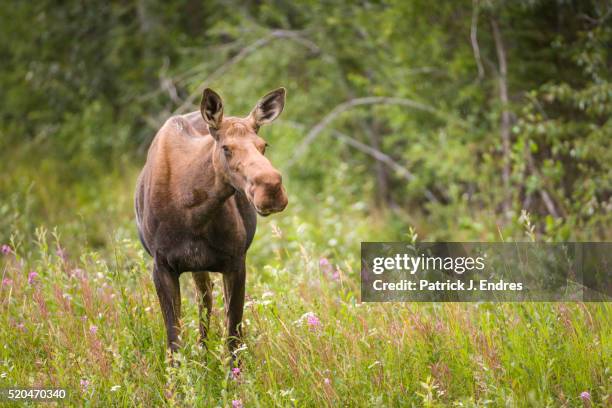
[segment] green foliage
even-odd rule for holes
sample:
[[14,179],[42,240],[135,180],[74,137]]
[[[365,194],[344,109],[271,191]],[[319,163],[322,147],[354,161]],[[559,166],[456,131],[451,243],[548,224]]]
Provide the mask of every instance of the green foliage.
[[[338,186],[364,198],[373,208],[390,209],[392,218],[409,219],[427,239],[474,239],[491,240],[522,236],[519,215],[523,209],[531,213],[541,239],[604,239],[610,237],[611,176],[610,169],[610,30],[604,2],[438,2],[433,13],[430,2],[302,3],[248,3],[241,5],[141,1],[137,2],[87,4],[70,2],[59,8],[52,2],[20,3],[1,12],[1,36],[12,40],[0,44],[3,63],[1,141],[5,173],[15,166],[15,149],[40,161],[57,160],[60,166],[51,165],[63,184],[89,182],[130,161],[141,162],[147,145],[159,125],[172,113],[196,109],[202,83],[220,90],[231,114],[245,115],[261,94],[282,84],[289,89],[289,104],[279,123],[265,132],[274,146],[274,160],[305,196],[335,182],[333,169],[346,162],[352,171],[350,185]],[[436,113],[391,104],[355,106],[335,117],[310,145],[301,145],[306,132],[339,104],[353,98],[377,96],[411,99]],[[336,130],[384,153],[416,176],[409,180],[334,136]],[[510,105],[506,107],[499,100],[499,48],[491,31],[491,20],[498,21],[506,60]],[[511,152],[503,152],[499,126],[502,108],[511,111]],[[483,71],[479,78],[470,33],[474,28]],[[510,184],[501,183],[502,166],[509,161],[512,174]],[[29,200],[39,201],[37,184],[33,186]],[[23,21],[38,22],[33,31]],[[306,154],[293,158],[296,149]]]
[[[367,240],[547,240],[604,240],[612,238],[612,112],[610,4],[605,1],[467,1],[253,2],[140,0],[119,2],[14,2],[0,10],[0,244],[10,243],[15,252],[0,259],[0,278],[13,281],[0,291],[0,385],[55,385],[69,388],[71,405],[226,406],[239,397],[249,406],[580,406],[579,393],[588,390],[596,407],[610,402],[610,311],[608,305],[559,304],[489,305],[368,305],[358,303],[359,242]],[[263,220],[249,256],[247,331],[244,372],[238,382],[227,378],[221,312],[216,313],[207,352],[196,345],[195,302],[184,301],[185,346],[180,367],[168,368],[164,360],[164,335],[145,254],[140,248],[133,223],[132,190],[152,136],[169,116],[196,110],[203,85],[219,90],[230,115],[246,115],[260,96],[281,85],[288,89],[288,102],[281,118],[260,133],[272,145],[266,154],[283,173],[291,204],[283,214]],[[500,50],[507,63],[508,104],[500,98]],[[340,104],[366,97],[395,98],[388,103],[361,104],[334,111]],[[502,149],[502,111],[509,113],[509,152]],[[329,122],[309,144],[303,144],[310,130],[331,114]],[[314,312],[322,327],[310,330],[303,317]],[[386,154],[386,164],[374,159],[363,146]],[[491,22],[499,25],[503,49],[495,42]],[[39,273],[38,284],[27,283],[30,270]],[[506,164],[510,172],[507,186],[501,178]],[[185,293],[192,297],[191,285],[182,277]],[[324,257],[334,268],[318,265]]]

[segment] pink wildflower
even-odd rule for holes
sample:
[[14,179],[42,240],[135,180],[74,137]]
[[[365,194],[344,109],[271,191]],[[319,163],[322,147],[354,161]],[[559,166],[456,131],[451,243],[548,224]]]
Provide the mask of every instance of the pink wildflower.
[[232,408],[243,408],[243,404],[241,399],[237,399],[239,400],[232,400]]
[[3,244],[0,248],[0,252],[5,255],[12,253],[12,250],[10,246],[6,244]]
[[97,326],[93,325],[91,325],[89,329],[89,332],[93,335],[95,335],[96,334],[98,330]]
[[321,272],[325,275],[328,275],[332,273],[333,267],[329,260],[327,258],[323,257],[319,259],[319,268]]
[[28,276],[28,282],[30,285],[34,285],[37,281],[38,276],[37,272],[33,271],[31,271]]
[[591,400],[591,396],[589,392],[587,391],[583,391],[580,395],[580,397],[583,403],[583,406],[589,408],[592,406]]
[[87,391],[88,388],[90,384],[90,381],[86,379],[81,379],[80,382],[81,388],[82,386],[83,391]]
[[319,263],[320,270],[326,277],[335,281],[340,280],[340,269],[336,267],[326,258],[320,258]]
[[324,378],[324,383],[325,385],[329,385],[331,384],[331,380],[328,378]]
[[11,286],[13,282],[12,280],[8,278],[4,278],[2,281],[2,285],[5,286]]
[[241,373],[241,371],[239,367],[234,367],[236,368],[232,368],[231,372],[232,374],[232,378],[236,380],[238,379]]
[[307,323],[311,330],[314,330],[321,326],[321,322],[317,316],[315,314],[311,313],[307,316]]
[[65,250],[65,249],[62,248],[58,246],[58,247],[56,250],[56,255],[62,259],[64,261],[68,260],[67,259],[67,254]]

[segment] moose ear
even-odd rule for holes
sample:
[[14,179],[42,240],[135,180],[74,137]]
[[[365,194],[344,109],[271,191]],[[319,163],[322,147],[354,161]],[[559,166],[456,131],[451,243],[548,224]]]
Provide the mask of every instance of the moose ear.
[[271,122],[277,118],[283,110],[285,102],[285,96],[286,92],[285,88],[281,87],[267,94],[259,100],[255,107],[251,112],[249,116],[253,119],[256,125],[260,126]]
[[223,119],[223,103],[221,98],[216,92],[209,88],[206,88],[203,93],[202,102],[201,100],[200,109],[201,113],[204,120],[209,126],[214,129],[218,129]]

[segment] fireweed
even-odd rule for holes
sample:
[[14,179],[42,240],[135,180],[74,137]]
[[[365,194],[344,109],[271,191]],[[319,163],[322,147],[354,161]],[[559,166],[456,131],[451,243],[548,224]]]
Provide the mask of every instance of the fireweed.
[[[95,251],[83,242],[62,243],[66,256],[56,253],[57,244],[44,241],[21,245],[0,257],[0,328],[0,365],[0,388],[13,384],[67,387],[69,406],[135,405],[140,406],[258,406],[422,406],[477,405],[488,401],[495,406],[536,405],[601,406],[611,391],[607,379],[610,360],[610,306],[606,304],[410,304],[363,304],[359,302],[359,259],[350,245],[369,233],[371,225],[354,224],[339,232],[347,241],[338,240],[337,253],[326,252],[328,237],[318,238],[318,230],[305,229],[299,219],[289,216],[275,220],[275,228],[262,223],[250,259],[244,323],[245,342],[239,353],[241,365],[228,376],[229,358],[223,336],[224,312],[219,276],[215,275],[214,306],[209,337],[202,348],[198,336],[198,310],[190,276],[180,277],[185,297],[182,307],[183,345],[176,358],[182,363],[175,367],[168,365],[161,314],[150,275],[150,265],[128,227],[121,228],[107,251]],[[342,279],[334,280],[332,274],[342,266]],[[342,223],[321,226],[329,231]]]

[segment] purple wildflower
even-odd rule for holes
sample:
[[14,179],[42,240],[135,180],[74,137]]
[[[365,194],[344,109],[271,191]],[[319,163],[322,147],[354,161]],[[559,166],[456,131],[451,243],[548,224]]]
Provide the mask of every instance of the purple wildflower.
[[327,258],[323,257],[319,259],[319,268],[321,272],[325,275],[329,275],[332,273],[333,267],[329,260]]
[[319,263],[320,271],[328,278],[335,281],[340,281],[340,269],[332,264],[328,259],[323,257],[324,258],[320,258]]
[[13,282],[12,280],[8,278],[4,278],[2,281],[2,285],[5,286],[11,286]]
[[89,329],[90,334],[94,335],[96,334],[98,330],[97,326],[93,325],[91,325]]
[[28,282],[30,285],[34,285],[36,282],[39,275],[35,271],[31,271],[28,276]]
[[317,316],[315,314],[311,313],[307,315],[307,323],[311,330],[314,330],[321,326],[321,322]]
[[331,384],[331,380],[328,378],[324,378],[324,383],[325,385],[329,385]]
[[241,371],[239,367],[234,367],[236,368],[232,368],[231,372],[232,374],[232,378],[236,380],[238,379],[241,373]]
[[0,248],[0,252],[2,252],[2,254],[7,255],[13,252],[10,246],[6,244],[3,244]]
[[243,404],[241,399],[237,399],[239,400],[232,400],[232,408],[243,408]]
[[24,329],[25,331],[25,327],[24,323],[21,322],[17,324],[17,328],[23,331]]
[[90,384],[90,381],[86,379],[81,379],[80,382],[81,388],[82,386],[83,391],[87,391],[88,388]]
[[64,262],[67,260],[67,255],[66,251],[62,248],[58,246],[58,247],[56,250],[56,255],[61,258]]

